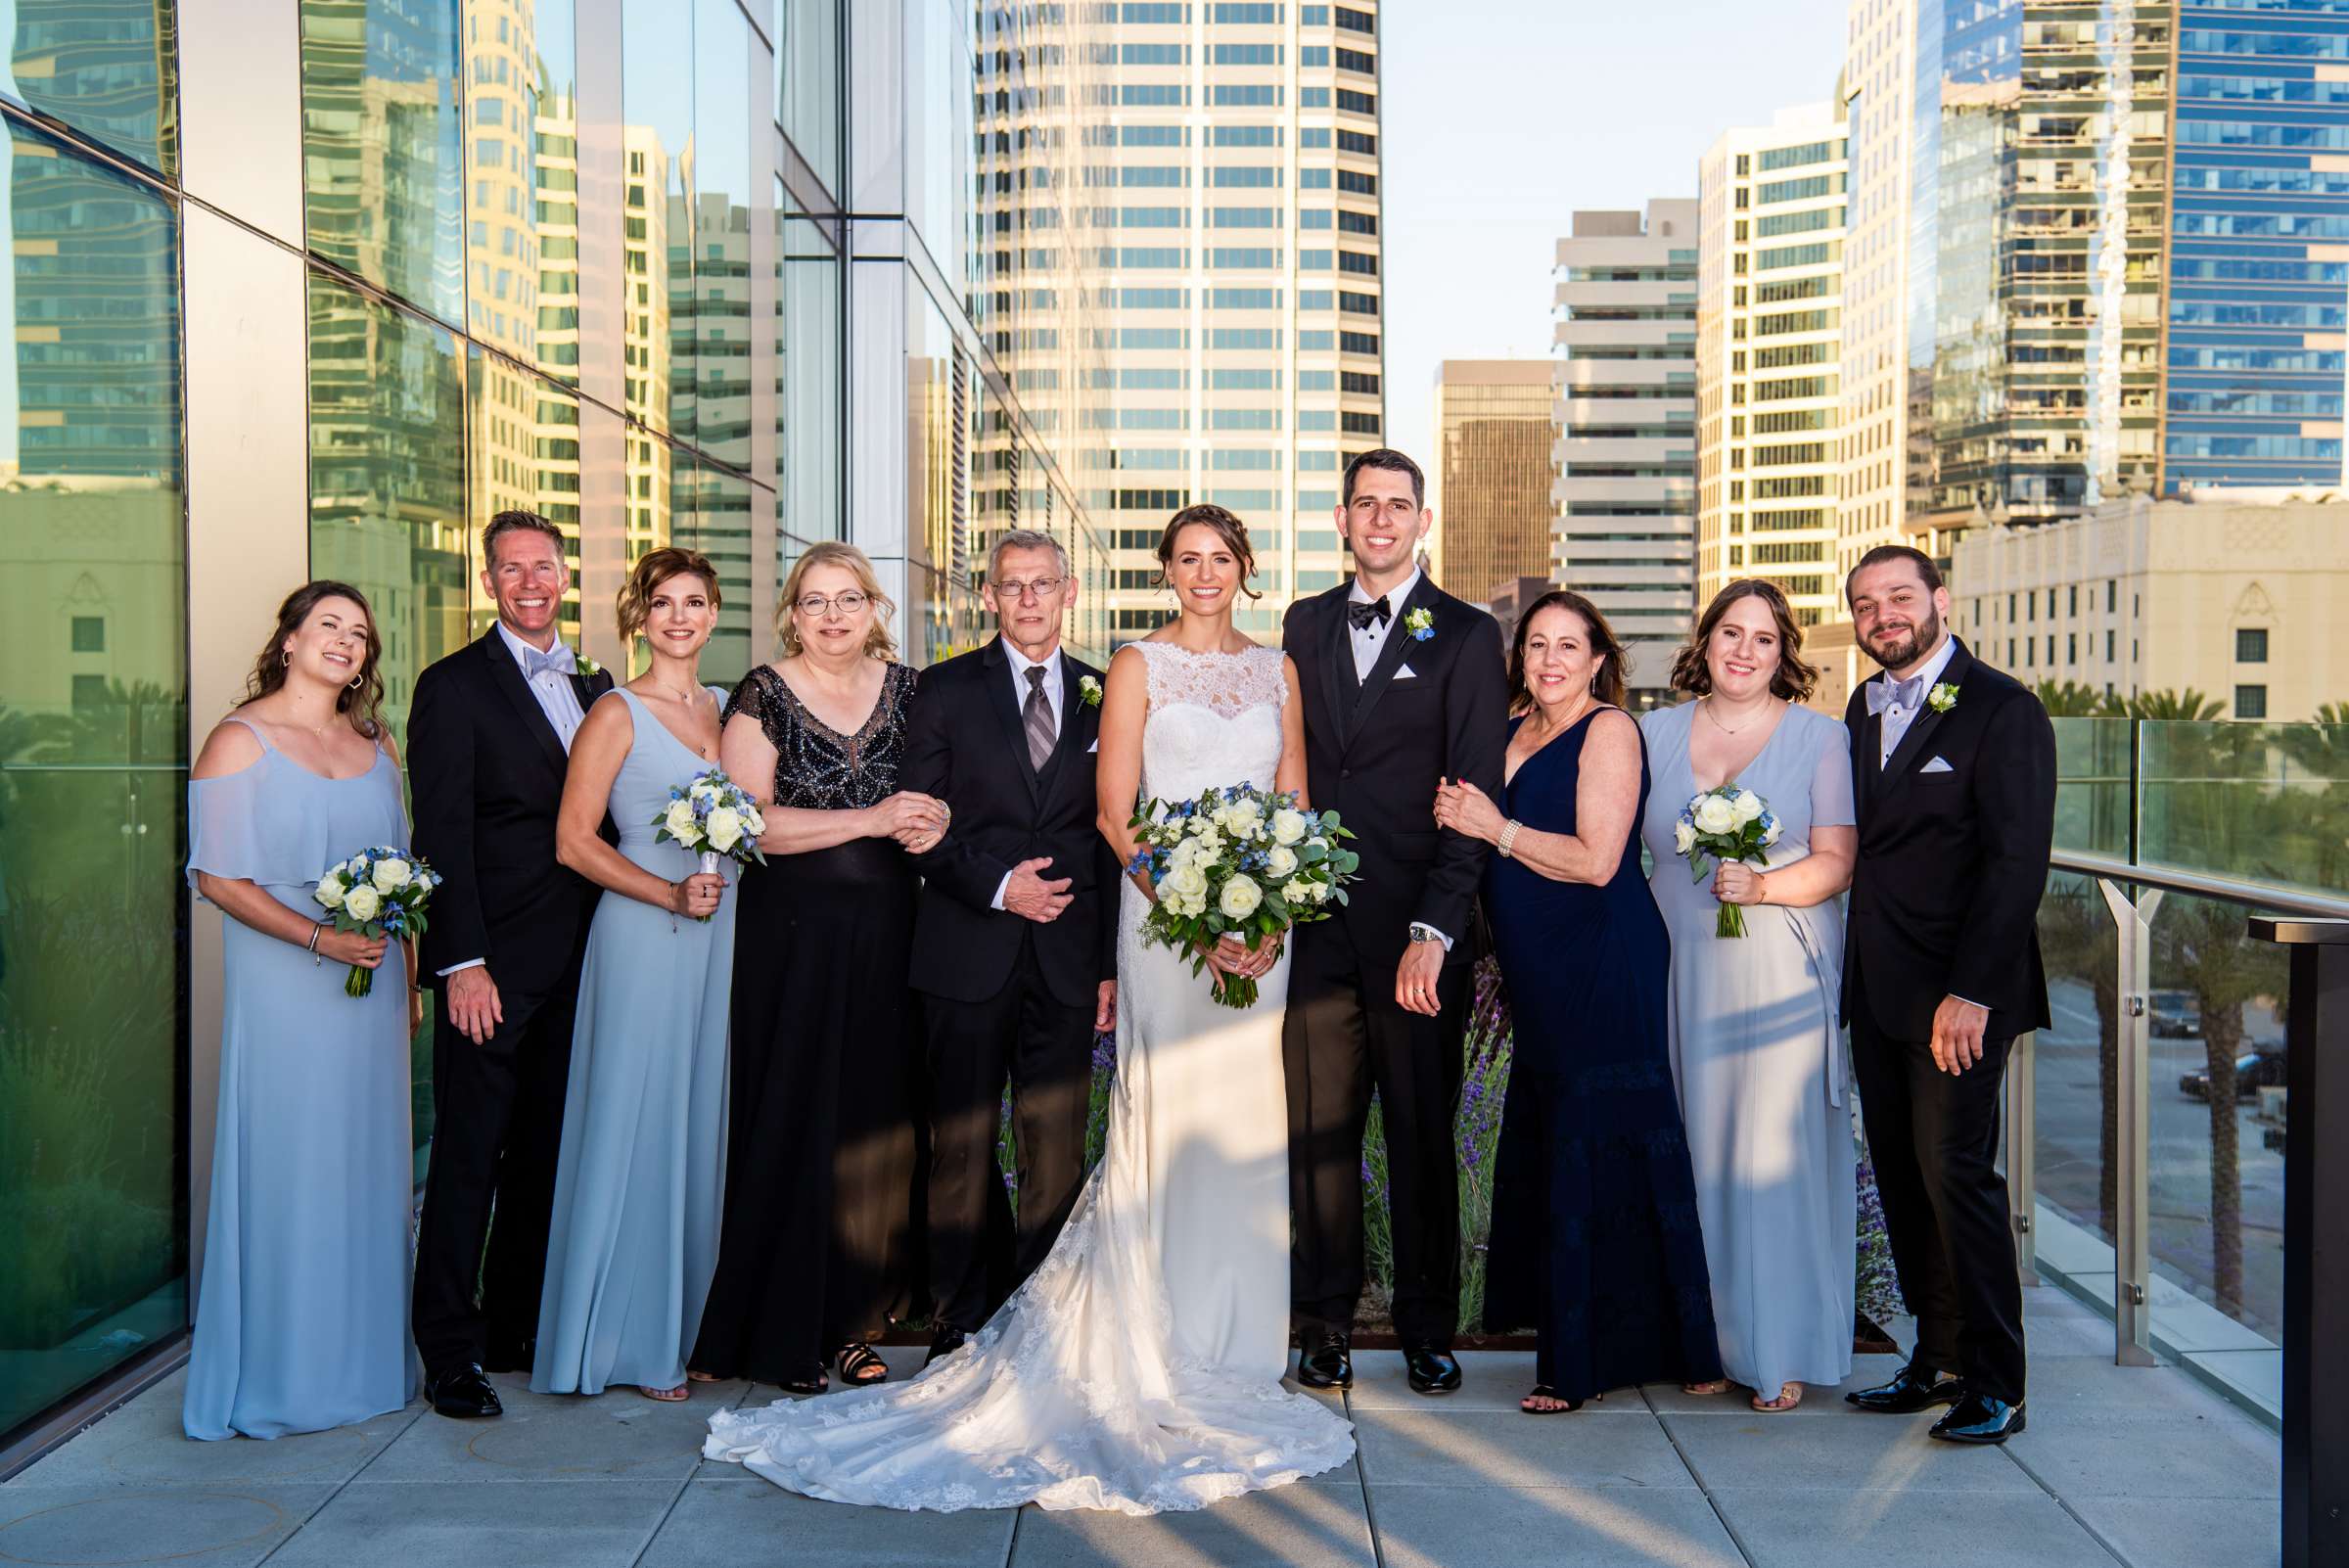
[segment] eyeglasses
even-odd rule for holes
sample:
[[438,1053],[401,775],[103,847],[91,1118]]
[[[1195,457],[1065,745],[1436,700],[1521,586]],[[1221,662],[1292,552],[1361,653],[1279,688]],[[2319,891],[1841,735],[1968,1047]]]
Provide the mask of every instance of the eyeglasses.
[[996,580],[990,585],[998,596],[1019,600],[1033,598],[1039,600],[1055,595],[1070,579],[1060,576],[1045,576],[1031,581],[1009,580]]
[[868,595],[856,590],[848,590],[836,595],[805,594],[796,601],[796,607],[803,614],[811,618],[821,617],[836,609],[844,616],[852,616],[864,610],[870,602]]

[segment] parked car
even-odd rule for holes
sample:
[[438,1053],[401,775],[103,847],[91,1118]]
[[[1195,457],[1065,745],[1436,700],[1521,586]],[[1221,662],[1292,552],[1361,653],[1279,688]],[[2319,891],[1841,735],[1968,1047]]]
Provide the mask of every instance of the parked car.
[[[2280,1086],[2286,1083],[2286,1057],[2282,1044],[2253,1046],[2238,1054],[2235,1064],[2236,1095],[2237,1100],[2255,1099],[2261,1086]],[[2209,1074],[2205,1069],[2185,1073],[2180,1080],[2180,1090],[2188,1098],[2207,1102],[2209,1091]]]
[[2192,992],[2181,990],[2156,990],[2148,994],[2149,1033],[2153,1038],[2199,1038],[2201,1031],[2197,997]]

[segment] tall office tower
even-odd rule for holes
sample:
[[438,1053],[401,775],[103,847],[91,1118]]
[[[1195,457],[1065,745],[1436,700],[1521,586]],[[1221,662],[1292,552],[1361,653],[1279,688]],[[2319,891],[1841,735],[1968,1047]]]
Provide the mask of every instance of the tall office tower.
[[1101,235],[1097,256],[1115,359],[1096,373],[1116,381],[1106,419],[1114,429],[1084,480],[1090,509],[1115,534],[1112,638],[1128,641],[1161,623],[1171,611],[1153,552],[1167,516],[1189,499],[1216,501],[1237,513],[1252,530],[1265,599],[1237,617],[1244,630],[1271,634],[1288,600],[1338,583],[1347,564],[1332,516],[1347,455],[1384,444],[1376,5],[1210,0],[1117,4],[1116,42],[1101,73],[1107,112],[1093,169],[1097,208],[1115,208],[1117,233]]
[[1450,590],[1473,602],[1485,602],[1520,576],[1546,577],[1550,569],[1553,514],[1550,493],[1553,430],[1552,365],[1546,360],[1443,360],[1436,379],[1434,446],[1426,466],[1438,521],[1430,542],[1432,575]]
[[1658,199],[1639,210],[1577,211],[1570,236],[1557,241],[1553,277],[1553,358],[1556,437],[1553,487],[1556,578],[1589,596],[1627,645],[1634,704],[1646,707],[1664,699],[1672,660],[1692,623],[1696,428],[1696,295],[1699,254],[1697,201]]
[[1781,112],[1770,126],[1727,130],[1700,160],[1701,253],[1696,344],[1698,418],[1696,598],[1700,607],[1728,582],[1744,576],[1766,577],[1782,587],[1800,625],[1819,625],[1839,599],[1835,566],[1839,429],[1842,415],[1840,360],[1846,150],[1840,104],[1808,106]]

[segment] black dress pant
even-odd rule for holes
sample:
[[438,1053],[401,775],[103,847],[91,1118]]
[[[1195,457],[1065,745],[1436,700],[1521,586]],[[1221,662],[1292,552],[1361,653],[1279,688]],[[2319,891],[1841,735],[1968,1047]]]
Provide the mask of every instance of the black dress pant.
[[416,1258],[412,1307],[413,1334],[428,1376],[475,1360],[491,1370],[530,1370],[536,1333],[559,1155],[576,999],[576,981],[533,1002],[504,994],[505,1021],[488,1040],[478,1045],[450,1024],[442,996],[434,1040],[435,1128]]
[[[1082,1188],[1091,1077],[1094,1005],[1069,1006],[1050,994],[1030,942],[1023,942],[1012,975],[996,996],[975,1003],[922,995],[931,1115],[927,1182],[929,1273],[935,1322],[974,1332],[1046,1256]],[[1003,1196],[995,1153],[1006,1079],[1011,1084],[1017,1199],[1016,1267],[1008,1281],[990,1254],[990,1214],[999,1210]]]
[[1454,1123],[1462,1076],[1461,1046],[1474,974],[1466,962],[1447,965],[1438,987],[1439,1016],[1405,1011],[1395,1000],[1396,968],[1364,963],[1339,921],[1333,920],[1300,930],[1295,936],[1283,1046],[1288,1117],[1293,1223],[1292,1314],[1300,1328],[1351,1331],[1364,1277],[1362,1140],[1373,1090],[1377,1094],[1386,1143],[1395,1285],[1392,1312],[1398,1336],[1406,1345],[1450,1346],[1457,1326],[1460,1252]]
[[2026,1361],[2021,1301],[2005,1180],[1998,1169],[2002,1083],[2012,1039],[1988,1040],[1981,1060],[1956,1077],[1937,1069],[1927,1042],[1895,1039],[1878,1031],[1863,997],[1854,1008],[1850,1042],[1899,1285],[1918,1324],[1914,1360],[1935,1370],[1958,1373],[1979,1393],[2015,1403],[2024,1397]]

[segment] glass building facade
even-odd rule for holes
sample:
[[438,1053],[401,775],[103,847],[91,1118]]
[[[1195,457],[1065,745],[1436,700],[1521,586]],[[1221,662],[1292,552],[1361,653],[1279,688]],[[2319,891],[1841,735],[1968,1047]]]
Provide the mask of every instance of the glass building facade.
[[[490,513],[528,506],[562,525],[575,574],[563,630],[607,664],[625,664],[610,607],[632,559],[667,542],[704,549],[720,567],[725,607],[705,671],[727,682],[767,653],[778,583],[808,541],[846,536],[874,555],[915,663],[979,640],[975,578],[991,530],[1018,520],[1067,539],[1086,586],[1071,642],[1097,656],[1108,644],[1104,551],[1054,439],[1075,418],[1016,353],[1035,317],[1079,343],[1086,291],[1045,307],[1022,300],[998,195],[977,177],[1000,154],[974,134],[990,102],[1036,123],[1028,181],[1075,224],[1082,149],[1061,48],[1074,7],[957,8],[941,0],[856,0],[853,30],[841,0],[0,0],[0,216],[13,240],[0,303],[14,330],[0,381],[0,1443],[29,1437],[79,1398],[169,1357],[189,1322],[216,1093],[219,917],[186,894],[184,789],[191,748],[238,699],[279,599],[313,575],[349,578],[374,601],[395,726],[421,669],[487,627],[476,540]],[[433,1113],[420,1050],[415,1122],[420,1163]]]

